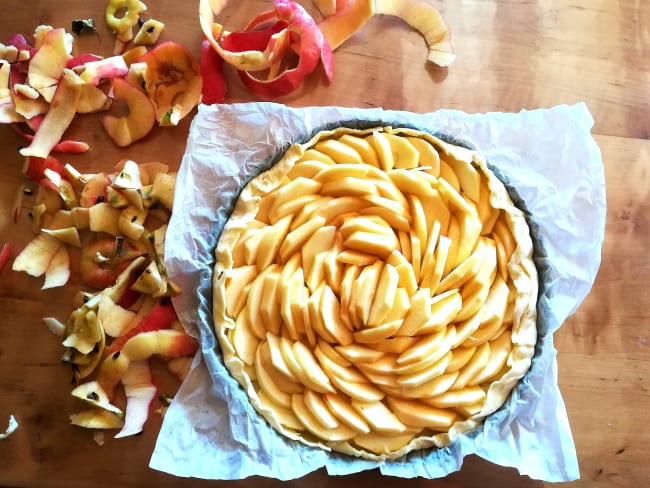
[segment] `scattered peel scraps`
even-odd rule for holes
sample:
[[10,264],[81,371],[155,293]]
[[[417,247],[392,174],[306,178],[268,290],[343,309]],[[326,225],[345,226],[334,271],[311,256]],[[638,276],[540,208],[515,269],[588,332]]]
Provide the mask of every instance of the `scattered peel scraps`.
[[[86,409],[71,416],[71,424],[92,429],[124,429],[119,437],[139,433],[148,418],[151,403],[157,394],[154,384],[123,376],[130,364],[146,360],[155,354],[174,361],[167,361],[169,372],[182,379],[198,346],[196,340],[187,335],[179,322],[169,297],[181,292],[167,276],[163,258],[165,235],[173,201],[175,175],[166,164],[158,162],[137,163],[127,159],[119,161],[110,173],[83,174],[69,164],[64,165],[51,155],[46,158],[30,156],[25,161],[25,173],[41,184],[33,210],[36,235],[18,255],[13,267],[32,275],[46,276],[46,286],[62,286],[70,274],[69,251],[81,243],[79,273],[85,286],[106,270],[110,279],[95,287],[100,291],[80,293],[79,307],[72,311],[65,323],[53,317],[42,318],[46,327],[59,338],[66,349],[62,361],[71,366],[77,385],[71,394],[86,403]],[[124,415],[120,407],[111,404],[113,393],[121,381],[127,400]],[[102,231],[114,226],[115,236],[99,235],[92,214],[98,213]],[[146,279],[151,288],[142,289],[142,277],[155,268],[155,279]],[[89,380],[95,372],[106,388]],[[141,226],[140,232],[129,238],[132,226]],[[107,223],[104,218],[110,214],[113,221]],[[10,248],[7,244],[5,253],[8,259]]]
[[[141,44],[124,51],[133,36],[132,28],[139,22],[139,14],[148,8],[140,0],[110,0],[106,8],[106,22],[116,35],[116,50],[110,58],[90,53],[73,54],[73,36],[64,29],[43,25],[36,26],[31,46],[21,34],[12,35],[5,45],[0,42],[0,124],[26,124],[35,134],[20,133],[30,143],[19,153],[46,158],[51,152],[80,153],[88,150],[88,145],[82,142],[61,140],[77,114],[105,111],[110,107],[112,99],[106,95],[105,81],[130,79],[130,65],[142,60],[145,64],[142,76],[148,83],[147,71],[153,71],[155,91],[147,90],[143,92],[158,109],[154,114],[160,126],[177,125],[201,100],[201,76],[196,62],[188,50],[171,40],[149,50]],[[127,117],[129,123],[115,124],[113,118],[108,124],[111,138],[122,147],[131,143],[145,130],[153,128],[149,113],[140,114],[138,109],[136,116]],[[138,42],[153,46],[164,26],[162,22],[151,19],[144,22]],[[194,68],[185,72],[181,83],[167,79],[160,90],[160,67],[178,70],[178,60]],[[160,63],[152,52],[165,45],[174,45],[173,56],[163,56]],[[126,134],[115,135],[115,130],[125,130]],[[187,55],[179,56],[179,51],[185,49]]]

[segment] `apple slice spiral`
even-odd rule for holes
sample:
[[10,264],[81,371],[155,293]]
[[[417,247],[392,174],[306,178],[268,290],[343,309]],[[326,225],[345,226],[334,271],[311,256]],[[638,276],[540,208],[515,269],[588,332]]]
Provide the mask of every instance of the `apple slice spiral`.
[[394,459],[416,449],[444,446],[459,434],[477,427],[485,417],[497,410],[529,367],[536,339],[537,272],[532,260],[532,242],[524,215],[513,203],[504,186],[478,154],[418,130],[379,126],[366,129],[341,128],[320,132],[304,144],[293,144],[271,169],[245,186],[217,244],[214,283],[215,326],[228,370],[243,385],[257,411],[282,434],[305,443],[369,459]]

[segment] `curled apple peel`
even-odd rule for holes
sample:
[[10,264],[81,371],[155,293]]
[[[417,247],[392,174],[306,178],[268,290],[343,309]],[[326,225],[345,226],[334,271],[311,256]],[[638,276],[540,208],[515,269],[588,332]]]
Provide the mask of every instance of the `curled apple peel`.
[[[214,17],[223,6],[223,2],[212,3],[208,0],[201,0],[199,10],[201,27],[205,37],[226,63],[238,69],[243,82],[251,91],[265,98],[276,98],[287,95],[297,89],[307,75],[314,71],[318,64],[322,61],[327,79],[331,80],[333,72],[333,59],[332,50],[314,20],[302,6],[290,0],[274,0],[274,10],[263,12],[250,21],[242,33],[229,33],[219,24],[214,22]],[[293,52],[298,56],[298,65],[292,68],[283,67],[285,56]],[[260,70],[268,70],[266,80],[260,77]]]
[[203,78],[202,97],[202,102],[208,105],[219,103],[223,103],[225,99],[226,87],[225,79],[223,73],[223,60],[213,48],[208,40],[203,40],[202,44],[200,62],[200,71]]
[[449,28],[438,10],[425,0],[375,0],[376,13],[395,16],[399,17],[423,36],[429,50],[427,59],[440,67],[446,67],[453,63],[455,59]]
[[[318,25],[333,50],[336,49],[364,26],[367,21],[375,14],[375,0],[349,0],[347,1],[335,1],[335,11],[326,16]],[[327,11],[331,11],[331,6]]]

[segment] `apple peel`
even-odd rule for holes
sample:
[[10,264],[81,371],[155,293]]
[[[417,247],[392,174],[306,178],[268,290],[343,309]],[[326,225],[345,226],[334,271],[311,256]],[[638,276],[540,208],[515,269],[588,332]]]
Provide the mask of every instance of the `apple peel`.
[[258,79],[249,71],[239,71],[240,76],[245,85],[253,92],[265,98],[275,98],[287,95],[294,91],[302,83],[303,79],[317,67],[319,60],[322,61],[327,80],[331,81],[333,74],[333,58],[332,49],[312,17],[298,4],[289,0],[275,0],[274,5],[278,19],[288,22],[288,30],[298,35],[300,40],[297,47],[298,63],[295,68],[284,70],[278,75],[266,80]]
[[121,349],[108,356],[100,365],[97,376],[97,382],[111,398],[118,383],[121,379],[132,361],[142,361],[157,355],[168,358],[193,355],[199,347],[195,339],[180,331],[168,329],[138,333],[126,341]]
[[43,95],[46,101],[50,102],[52,101],[47,94],[47,89],[56,85],[63,75],[66,68],[67,63],[71,57],[68,43],[66,38],[67,34],[63,28],[49,30],[45,36],[44,42],[33,56],[29,62],[27,78],[29,85]]
[[375,0],[359,0],[353,1],[349,0],[345,2],[336,1],[336,11],[332,14],[325,17],[318,25],[330,46],[334,50],[358,32],[375,13]]
[[30,241],[16,257],[12,266],[13,271],[25,272],[31,276],[38,277],[45,274],[52,260],[63,243],[55,237],[45,234],[39,234]]
[[92,429],[117,429],[122,427],[124,423],[123,419],[114,413],[103,409],[88,409],[72,415],[70,417],[71,424],[81,427]]
[[2,440],[6,439],[16,431],[19,426],[19,425],[14,416],[15,415],[10,415],[7,428],[6,429],[4,433],[0,433],[0,440]]
[[447,67],[455,61],[455,56],[451,42],[450,30],[439,11],[425,0],[375,0],[376,14],[390,15],[399,17],[423,36],[429,50],[427,58],[430,62],[442,67]]
[[96,86],[104,79],[110,79],[123,77],[127,75],[129,69],[124,57],[120,55],[116,55],[107,58],[103,58],[99,60],[89,61],[82,65],[84,69],[79,77],[86,83]]
[[337,7],[337,0],[313,0],[313,2],[316,7],[324,17],[330,16],[336,13]]
[[[281,58],[285,53],[289,43],[284,42],[288,35],[285,22],[277,22],[266,28],[254,31],[236,32],[231,33],[225,30],[223,26],[214,21],[214,14],[207,0],[200,0],[200,24],[205,38],[226,63],[239,70],[260,70],[267,69],[272,63],[274,59]],[[266,13],[261,15],[266,17]]]
[[55,172],[62,176],[65,174],[64,166],[58,159],[53,156],[42,157],[28,156],[25,160],[23,168],[23,174],[35,181],[51,188],[51,184],[44,182],[48,179],[45,174],[46,170],[50,170]]
[[170,125],[175,125],[191,111],[201,100],[202,88],[202,79],[198,64],[189,50],[176,42],[169,41],[160,44],[141,57],[138,62],[146,63],[146,69],[144,73],[145,90],[155,107],[155,118],[161,126]]
[[112,354],[122,349],[126,342],[137,334],[159,330],[169,329],[172,323],[178,319],[177,315],[170,300],[163,300],[157,302],[149,314],[133,328],[115,339],[111,345],[107,349],[107,354]]
[[123,117],[119,117],[109,114],[102,119],[102,123],[106,132],[113,141],[120,147],[125,147],[146,136],[154,126],[156,111],[149,98],[146,94],[126,81],[120,78],[114,78],[112,82],[113,96],[117,99],[124,100],[128,108],[128,115]]
[[147,361],[132,361],[121,380],[124,387],[126,398],[126,403],[124,425],[121,431],[114,438],[119,438],[139,434],[142,430],[149,416],[150,405],[156,396],[157,392],[157,388],[152,382],[152,377],[150,367]]
[[[89,150],[89,145],[82,141],[66,140],[62,140],[53,146],[50,152],[53,153],[78,154],[83,154]],[[18,129],[16,130],[22,138],[31,143],[34,139],[34,135],[23,132]]]
[[124,413],[119,408],[111,404],[107,394],[96,382],[92,381],[90,382],[84,383],[74,388],[71,393],[72,396],[79,399],[93,407],[99,408],[113,413],[121,417]]
[[[214,22],[214,15],[222,7],[223,1],[214,6],[207,0],[200,0],[200,24],[205,37],[226,62],[236,67],[244,84],[253,92],[262,97],[271,99],[287,95],[297,89],[307,75],[314,71],[320,60],[323,64],[327,80],[331,81],[333,73],[333,57],[332,50],[315,21],[303,7],[290,0],[274,0],[274,10],[263,12],[250,21],[242,33],[227,33],[220,24]],[[298,57],[297,67],[286,69],[281,68],[282,60],[289,51],[295,51]],[[267,79],[261,79],[252,74],[268,68]],[[262,27],[272,21],[271,27]]]
[[11,245],[8,243],[4,243],[0,251],[0,272],[1,274],[9,261],[11,253]]
[[208,40],[203,40],[202,43],[200,59],[200,71],[203,78],[202,93],[202,103],[208,105],[225,102],[226,86],[225,78],[223,74],[223,59],[212,47]]
[[45,158],[49,155],[53,147],[59,142],[75,116],[77,104],[82,92],[82,82],[72,70],[64,69],[62,77],[58,84],[50,106],[30,145],[20,150],[20,154],[24,156],[33,156]]
[[70,263],[69,254],[66,245],[61,245],[56,253],[51,260],[45,273],[45,279],[41,289],[43,290],[57,287],[65,285],[68,281],[70,276]]

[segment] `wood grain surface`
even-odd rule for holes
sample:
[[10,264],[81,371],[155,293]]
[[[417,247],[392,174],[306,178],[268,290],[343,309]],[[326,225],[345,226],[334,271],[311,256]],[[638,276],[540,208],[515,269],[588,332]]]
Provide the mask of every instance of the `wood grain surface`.
[[[451,27],[457,60],[448,70],[425,64],[426,49],[422,37],[397,19],[378,16],[370,20],[363,30],[335,52],[335,80],[327,86],[318,70],[298,92],[279,101],[292,106],[331,105],[384,108],[426,112],[446,107],[470,112],[517,111],[585,101],[595,120],[594,135],[604,157],[608,210],[601,268],[591,293],[555,336],[559,367],[559,383],[567,408],[581,468],[581,480],[567,484],[573,487],[644,487],[650,479],[650,357],[649,348],[650,324],[648,280],[650,268],[650,1],[628,0],[467,0],[436,3]],[[361,487],[377,485],[421,487],[535,487],[547,485],[475,457],[467,458],[461,471],[441,480],[396,480],[372,471],[344,477],[330,477],[322,471],[288,483],[259,478],[226,483],[179,479],[147,468],[161,420],[153,414],[143,435],[117,440],[107,436],[105,446],[94,444],[91,432],[70,426],[67,417],[79,407],[70,396],[70,372],[59,363],[62,351],[57,339],[45,330],[40,319],[48,315],[66,318],[79,283],[75,279],[64,289],[40,291],[40,281],[6,269],[0,277],[0,427],[14,413],[21,426],[8,440],[0,441],[0,487],[257,486]],[[17,32],[29,37],[39,23],[70,29],[72,19],[94,17],[98,32],[75,38],[75,49],[110,56],[114,39],[102,20],[106,0],[3,0],[0,18],[0,42]],[[158,128],[142,141],[120,150],[105,137],[98,115],[78,117],[69,131],[70,138],[90,142],[91,150],[87,154],[66,159],[84,172],[106,170],[124,156],[138,161],[159,160],[177,168],[183,153],[190,117],[175,128]],[[18,250],[31,238],[28,195],[17,223],[10,214],[19,185],[34,186],[21,175],[22,161],[17,151],[22,142],[9,126],[0,126],[0,243],[9,242]],[[199,56],[198,1],[147,0],[147,15],[167,23],[162,38],[183,43]],[[271,4],[264,0],[231,0],[220,20],[235,29]],[[257,101],[230,72],[227,102]],[[176,387],[175,381],[159,371],[156,381],[172,392]],[[309,0],[302,2],[314,12]]]

